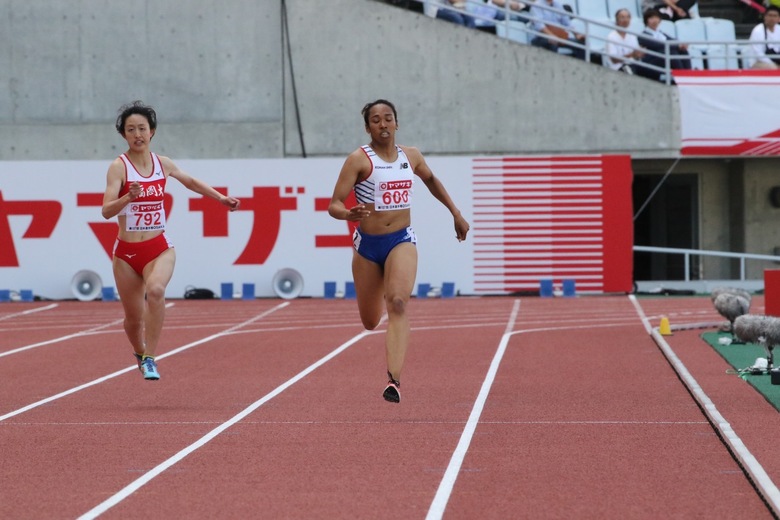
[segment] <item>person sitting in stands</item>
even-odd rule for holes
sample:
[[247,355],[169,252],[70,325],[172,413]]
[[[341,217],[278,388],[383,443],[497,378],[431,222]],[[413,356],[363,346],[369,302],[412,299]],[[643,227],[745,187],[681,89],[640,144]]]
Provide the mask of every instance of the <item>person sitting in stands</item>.
[[780,64],[780,29],[777,25],[780,20],[780,7],[770,5],[766,10],[763,16],[763,21],[752,29],[749,39],[752,43],[750,49],[753,56],[753,61],[751,68],[756,69],[773,70],[777,69]]
[[524,3],[513,0],[487,0],[487,5],[492,5],[498,8],[495,19],[503,21],[506,17],[506,13],[507,7],[510,12],[510,19],[513,20],[527,21],[527,17],[516,14],[530,9],[530,6]]
[[496,21],[504,21],[509,14],[509,20],[527,22],[527,16],[518,14],[529,9],[526,4],[513,0],[476,0],[476,2],[485,2],[480,4],[476,3],[471,3],[467,4],[467,10],[474,18],[476,28],[480,30],[494,34],[496,33]]
[[610,32],[607,37],[606,54],[604,59],[609,60],[605,63],[613,70],[625,72],[629,74],[634,74],[630,61],[642,59],[643,53],[640,49],[638,39],[636,35],[628,33],[624,30],[630,26],[631,18],[631,14],[628,9],[622,8],[615,13],[615,18],[616,24],[619,28]]
[[556,52],[561,48],[571,49],[572,56],[581,59],[585,59],[585,35],[572,34],[569,30],[571,20],[569,16],[562,13],[564,7],[559,0],[537,0],[530,8],[530,19],[533,30],[537,33],[531,40],[531,45],[547,49]]
[[656,9],[651,9],[644,12],[643,19],[646,27],[638,39],[640,47],[646,49],[641,62],[657,68],[651,68],[644,66],[636,66],[635,74],[652,79],[660,80],[665,71],[657,69],[664,69],[667,65],[666,57],[667,49],[670,56],[669,69],[682,69],[687,70],[691,68],[690,58],[688,58],[687,45],[679,43],[667,43],[675,40],[660,30],[659,25],[662,19],[661,15]]
[[[436,18],[448,21],[471,28],[475,28],[476,23],[474,18],[465,13],[466,7],[466,1],[460,0],[439,0],[433,2],[440,5],[436,12]],[[449,8],[454,8],[464,12],[451,9]]]
[[657,9],[663,18],[674,21],[691,17],[690,10],[697,4],[697,0],[642,0],[642,8],[643,12],[649,9]]

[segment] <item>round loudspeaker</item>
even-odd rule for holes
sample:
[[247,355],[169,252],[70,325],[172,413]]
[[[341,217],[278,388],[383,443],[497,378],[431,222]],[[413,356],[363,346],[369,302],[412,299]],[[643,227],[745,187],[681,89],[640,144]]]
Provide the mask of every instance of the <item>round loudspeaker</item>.
[[95,299],[101,294],[102,288],[102,281],[98,274],[89,270],[81,270],[74,275],[71,282],[71,291],[76,298],[81,301],[90,301]]
[[272,282],[273,292],[279,297],[283,299],[293,299],[299,296],[303,290],[303,278],[299,272],[290,268],[285,268],[278,271],[274,276]]

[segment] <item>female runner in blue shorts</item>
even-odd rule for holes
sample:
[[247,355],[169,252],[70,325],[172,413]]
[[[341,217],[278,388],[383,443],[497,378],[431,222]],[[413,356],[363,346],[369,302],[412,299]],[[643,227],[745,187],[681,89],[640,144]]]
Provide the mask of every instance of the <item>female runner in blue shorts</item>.
[[107,219],[117,217],[119,230],[113,256],[113,270],[118,293],[125,313],[124,328],[145,379],[156,380],[160,377],[154,357],[164,321],[165,309],[165,290],[173,274],[175,259],[174,248],[165,233],[166,216],[163,204],[167,178],[174,178],[193,192],[216,199],[232,211],[239,207],[239,199],[223,195],[203,182],[183,172],[169,158],[152,153],[149,148],[157,126],[156,114],[153,108],[136,101],[121,108],[115,127],[127,142],[128,150],[112,162],[108,169],[106,190],[103,197],[102,216]]
[[[370,144],[360,147],[348,156],[340,172],[329,207],[329,214],[336,219],[360,222],[353,238],[354,246],[352,269],[360,317],[365,328],[371,331],[377,327],[386,308],[388,316],[388,327],[386,335],[386,355],[388,382],[382,396],[389,402],[400,402],[400,378],[410,334],[407,308],[416,278],[417,262],[416,238],[411,225],[411,207],[414,177],[419,177],[434,197],[444,205],[453,216],[456,239],[464,241],[470,228],[439,179],[435,177],[419,150],[414,147],[395,145],[395,134],[398,128],[396,109],[390,101],[380,99],[365,105],[362,111],[366,132],[371,136]],[[354,189],[358,204],[350,208],[346,208],[345,201]]]

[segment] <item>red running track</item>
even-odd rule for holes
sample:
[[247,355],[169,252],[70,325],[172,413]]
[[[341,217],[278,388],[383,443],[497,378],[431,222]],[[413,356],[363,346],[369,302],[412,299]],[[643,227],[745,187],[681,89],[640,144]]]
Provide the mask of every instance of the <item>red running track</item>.
[[[170,301],[159,359],[160,382],[143,381],[122,331],[120,304],[96,302],[14,303],[0,305],[0,518],[438,518],[773,518],[773,514],[645,328],[666,314],[673,323],[717,321],[708,298],[636,300],[624,296],[563,298],[468,298],[412,300],[412,344],[403,376],[402,401],[397,405],[384,402],[384,328],[369,333],[361,330],[353,300]],[[737,377],[725,375],[725,362],[692,331],[675,333],[668,341],[772,478],[778,477],[780,461],[766,450],[766,437],[779,427],[776,410]]]

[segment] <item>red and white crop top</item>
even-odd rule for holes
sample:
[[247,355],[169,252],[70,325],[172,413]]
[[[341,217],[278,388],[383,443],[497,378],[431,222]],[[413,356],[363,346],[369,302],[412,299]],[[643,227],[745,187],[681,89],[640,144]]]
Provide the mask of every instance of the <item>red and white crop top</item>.
[[149,177],[141,175],[125,154],[119,155],[125,166],[125,182],[119,192],[120,198],[129,192],[129,185],[134,182],[140,182],[142,189],[141,194],[138,198],[126,205],[119,214],[126,217],[125,227],[127,231],[146,231],[165,230],[166,218],[164,207],[164,201],[166,178],[159,157],[150,151],[153,169]]

